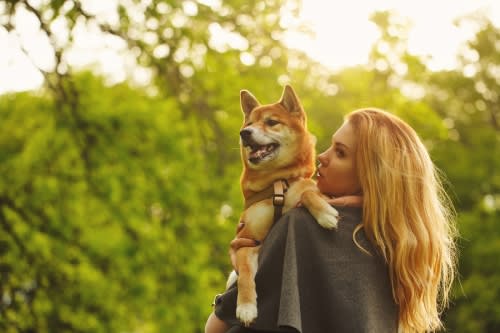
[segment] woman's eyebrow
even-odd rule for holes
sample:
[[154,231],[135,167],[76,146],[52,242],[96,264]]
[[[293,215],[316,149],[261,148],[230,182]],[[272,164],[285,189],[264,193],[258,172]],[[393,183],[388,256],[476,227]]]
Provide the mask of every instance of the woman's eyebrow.
[[338,146],[347,150],[351,150],[350,149],[348,146],[341,142],[334,142],[335,146]]

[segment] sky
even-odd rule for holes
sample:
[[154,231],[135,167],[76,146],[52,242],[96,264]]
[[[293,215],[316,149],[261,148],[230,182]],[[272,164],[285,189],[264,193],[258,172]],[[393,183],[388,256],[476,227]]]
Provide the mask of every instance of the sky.
[[[411,23],[408,42],[409,50],[413,54],[430,56],[429,67],[434,70],[449,69],[455,67],[456,55],[461,45],[474,35],[474,26],[456,27],[453,22],[456,18],[475,11],[483,11],[500,29],[500,0],[351,0],[347,1],[333,0],[303,0],[299,21],[307,25],[314,35],[294,33],[292,28],[286,36],[286,43],[291,47],[303,50],[311,57],[334,71],[344,67],[366,63],[371,46],[378,36],[378,30],[369,19],[372,12],[379,10],[390,10]],[[4,29],[0,29],[0,92],[29,90],[39,87],[42,82],[42,77],[33,64],[50,70],[53,63],[45,54],[49,53],[43,35],[37,32],[37,26],[20,14],[18,18],[22,24],[22,33],[29,42],[24,47],[38,56],[30,60],[20,51],[18,39],[8,35]],[[115,38],[102,38],[95,34],[90,38],[82,33],[83,38],[78,39],[78,46],[67,55],[72,64],[84,65],[98,62],[106,74],[113,77],[116,82],[124,79],[134,59],[123,56],[126,45]],[[99,6],[98,10],[105,14],[113,10],[112,1],[84,0],[89,5]],[[65,38],[64,33],[60,33],[60,38]]]

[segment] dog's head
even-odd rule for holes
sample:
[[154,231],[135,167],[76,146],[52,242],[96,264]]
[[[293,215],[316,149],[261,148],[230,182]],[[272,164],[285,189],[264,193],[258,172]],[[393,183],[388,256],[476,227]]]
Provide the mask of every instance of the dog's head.
[[242,158],[247,169],[256,170],[269,170],[287,167],[299,163],[309,163],[314,150],[314,140],[307,130],[306,115],[301,104],[292,87],[287,85],[284,89],[281,99],[273,104],[261,105],[251,93],[245,90],[240,92],[241,106],[244,116],[244,122],[240,132],[240,142]]

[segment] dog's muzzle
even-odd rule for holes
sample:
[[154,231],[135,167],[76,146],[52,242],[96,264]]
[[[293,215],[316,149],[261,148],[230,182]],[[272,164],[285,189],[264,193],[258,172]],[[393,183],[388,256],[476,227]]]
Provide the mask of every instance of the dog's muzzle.
[[258,164],[264,160],[269,160],[274,158],[280,145],[274,142],[263,144],[258,142],[254,140],[253,135],[253,130],[250,128],[245,128],[240,131],[241,142],[242,146],[249,150],[248,155],[248,161],[254,165]]
[[248,128],[244,128],[244,129],[240,131],[240,135],[241,139],[244,144],[250,140],[251,140],[252,132],[252,130]]

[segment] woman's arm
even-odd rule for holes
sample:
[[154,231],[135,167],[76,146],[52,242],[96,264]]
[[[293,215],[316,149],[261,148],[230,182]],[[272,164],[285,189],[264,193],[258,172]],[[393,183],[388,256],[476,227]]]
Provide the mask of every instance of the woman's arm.
[[[242,238],[236,238],[231,241],[229,251],[231,262],[236,272],[237,267],[236,260],[236,252],[239,248],[244,247],[252,247],[256,246],[261,243],[252,239]],[[227,323],[217,317],[213,311],[208,318],[205,327],[205,333],[225,333],[230,327]],[[238,230],[242,228],[243,224],[238,228]]]
[[207,320],[205,327],[205,333],[224,333],[229,329],[229,325],[228,325],[223,321],[216,316],[215,313],[212,312]]

